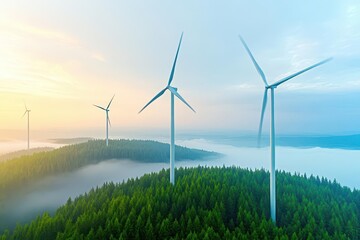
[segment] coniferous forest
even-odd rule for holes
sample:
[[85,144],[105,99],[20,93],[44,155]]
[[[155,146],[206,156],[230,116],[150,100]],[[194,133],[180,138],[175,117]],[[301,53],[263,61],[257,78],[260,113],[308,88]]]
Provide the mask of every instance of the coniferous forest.
[[177,181],[174,187],[168,181],[169,171],[163,170],[158,173],[147,174],[139,179],[131,179],[124,183],[109,183],[73,200],[69,199],[65,205],[59,208],[54,216],[45,214],[27,225],[18,225],[13,232],[6,231],[0,239],[165,239],[326,239],[360,239],[360,191],[347,188],[323,178],[294,175],[283,172],[277,172],[278,198],[277,227],[269,219],[269,173],[263,170],[248,170],[234,167],[211,168],[200,167],[187,169],[177,169]]
[[[52,176],[58,174],[75,170],[90,164],[95,164],[102,161],[110,159],[126,159],[143,162],[169,162],[169,144],[146,140],[110,140],[108,148],[105,144],[103,140],[91,140],[85,143],[65,146],[51,151],[36,153],[19,157],[6,161],[0,162],[0,201],[13,191],[19,191],[20,188],[24,188],[32,182],[47,176]],[[216,153],[176,146],[176,160],[199,160],[220,155]]]

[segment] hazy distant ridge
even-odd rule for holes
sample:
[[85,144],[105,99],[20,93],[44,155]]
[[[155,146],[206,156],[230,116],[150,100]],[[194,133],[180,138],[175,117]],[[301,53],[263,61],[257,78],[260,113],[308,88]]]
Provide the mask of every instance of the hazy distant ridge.
[[[353,134],[355,135],[331,136],[298,136],[294,135],[286,136],[280,136],[276,137],[276,145],[281,146],[300,148],[312,148],[316,147],[334,149],[360,150],[360,134]],[[248,136],[232,134],[225,135],[223,134],[216,135],[210,135],[202,137],[218,143],[230,145],[240,147],[258,147],[257,136]],[[269,136],[263,136],[260,143],[261,148],[269,145]],[[192,136],[196,138],[201,136]]]
[[41,147],[37,148],[33,148],[28,150],[22,150],[8,153],[1,155],[0,156],[0,162],[19,157],[29,155],[31,155],[35,153],[50,151],[54,149],[55,148],[49,147]]
[[279,137],[277,140],[278,144],[282,146],[301,147],[311,147],[332,148],[352,150],[360,150],[360,134],[356,135],[334,136],[313,136],[309,137],[305,136],[289,136]]

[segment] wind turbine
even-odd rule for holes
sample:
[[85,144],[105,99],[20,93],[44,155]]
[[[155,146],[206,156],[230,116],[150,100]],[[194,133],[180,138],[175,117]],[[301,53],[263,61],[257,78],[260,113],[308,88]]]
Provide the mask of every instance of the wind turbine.
[[109,117],[109,113],[110,109],[109,108],[112,102],[115,95],[114,95],[110,101],[106,108],[104,108],[100,106],[93,104],[95,107],[100,108],[100,109],[105,111],[106,113],[106,146],[108,146],[108,125],[110,124],[111,127],[111,123]]
[[25,107],[25,111],[22,117],[24,117],[27,113],[27,124],[28,122],[27,126],[28,140],[27,149],[29,150],[30,145],[29,132],[29,115],[31,110],[27,108],[26,104],[24,102]]
[[175,183],[175,144],[174,133],[175,129],[174,124],[174,95],[178,98],[194,112],[196,111],[185,101],[185,99],[177,92],[177,88],[173,87],[170,85],[173,79],[174,74],[177,60],[180,47],[182,40],[183,34],[182,32],[180,39],[176,54],[170,75],[167,86],[163,89],[144,106],[139,112],[140,113],[149,105],[153,102],[158,98],[164,94],[166,90],[169,90],[171,94],[171,125],[170,123],[171,130],[171,134],[170,155],[170,183],[174,185]]
[[321,65],[331,60],[333,58],[329,58],[308,67],[300,71],[290,75],[274,83],[269,85],[267,81],[264,73],[256,61],[246,43],[243,38],[239,34],[239,37],[246,50],[252,61],[257,71],[261,77],[265,85],[265,89],[264,94],[261,114],[260,121],[258,136],[258,144],[260,143],[263,121],[265,111],[267,103],[267,98],[268,90],[272,91],[271,92],[271,107],[270,130],[270,140],[271,156],[270,179],[270,209],[271,217],[272,221],[276,224],[276,200],[275,165],[275,130],[274,107],[274,92],[277,87],[283,83],[303,73]]

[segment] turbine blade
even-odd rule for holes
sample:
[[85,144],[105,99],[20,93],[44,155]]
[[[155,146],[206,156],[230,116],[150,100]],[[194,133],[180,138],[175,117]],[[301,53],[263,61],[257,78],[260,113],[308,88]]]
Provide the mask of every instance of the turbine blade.
[[108,117],[108,122],[110,126],[111,127],[112,127],[110,119],[110,117]]
[[164,88],[164,89],[160,91],[157,95],[150,100],[138,113],[140,113],[149,105],[158,98],[162,95],[164,94],[164,93],[167,89],[168,88]]
[[22,116],[22,118],[26,115],[27,111],[27,109]]
[[23,99],[24,107],[25,105],[25,110],[28,110],[27,106],[25,101]]
[[186,104],[195,114],[196,112],[186,101],[173,87],[169,87],[169,90],[177,97],[185,104]]
[[114,98],[115,94],[114,94],[106,109],[110,109],[109,108]]
[[100,106],[93,104],[93,106],[94,106],[101,109],[106,111],[106,109]]
[[260,147],[261,138],[263,122],[265,112],[267,103],[267,98],[268,88],[265,88],[263,99],[262,109],[261,114],[259,127],[258,138],[258,147]]
[[268,86],[268,83],[267,83],[265,75],[261,68],[253,56],[245,41],[240,34],[239,37],[247,52],[256,68],[257,72],[258,72],[262,79],[265,84],[265,86]]
[[306,68],[298,72],[284,78],[271,85],[271,87],[276,87],[285,82],[305,72],[310,70],[323,64],[333,59],[331,58],[327,58],[329,59],[326,59],[309,67]]
[[177,61],[178,55],[182,40],[183,34],[183,32],[182,32],[179,43],[176,54],[173,65],[169,79],[168,83],[168,87],[170,85],[173,79],[174,74]]

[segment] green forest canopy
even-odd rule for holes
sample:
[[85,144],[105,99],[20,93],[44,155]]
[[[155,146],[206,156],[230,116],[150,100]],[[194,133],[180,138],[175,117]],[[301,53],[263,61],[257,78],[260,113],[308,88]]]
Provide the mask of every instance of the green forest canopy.
[[269,219],[269,173],[263,170],[247,170],[235,167],[210,168],[199,167],[187,169],[180,168],[177,172],[177,183],[173,187],[168,180],[168,170],[163,170],[158,173],[147,174],[140,178],[132,179],[120,184],[109,183],[73,200],[69,199],[67,203],[58,209],[54,216],[45,214],[27,225],[18,225],[12,233],[6,230],[1,239],[285,239],[337,239],[360,239],[360,191],[347,188],[323,178],[294,175],[283,172],[277,172],[278,194],[278,228]]
[[[52,151],[37,153],[30,155],[20,157],[0,163],[0,201],[13,189],[19,190],[19,188],[24,188],[28,184],[44,177],[75,170],[90,164],[95,164],[102,161],[110,159],[128,159],[143,162],[169,162],[169,144],[146,140],[110,140],[107,148],[103,140],[91,140],[85,143],[65,146]],[[176,160],[200,160],[205,158],[218,156],[217,153],[176,146]]]
[[0,162],[9,160],[23,156],[27,155],[31,155],[35,153],[50,151],[54,149],[55,148],[49,147],[40,147],[36,148],[32,148],[27,150],[21,150],[4,154],[0,155]]

